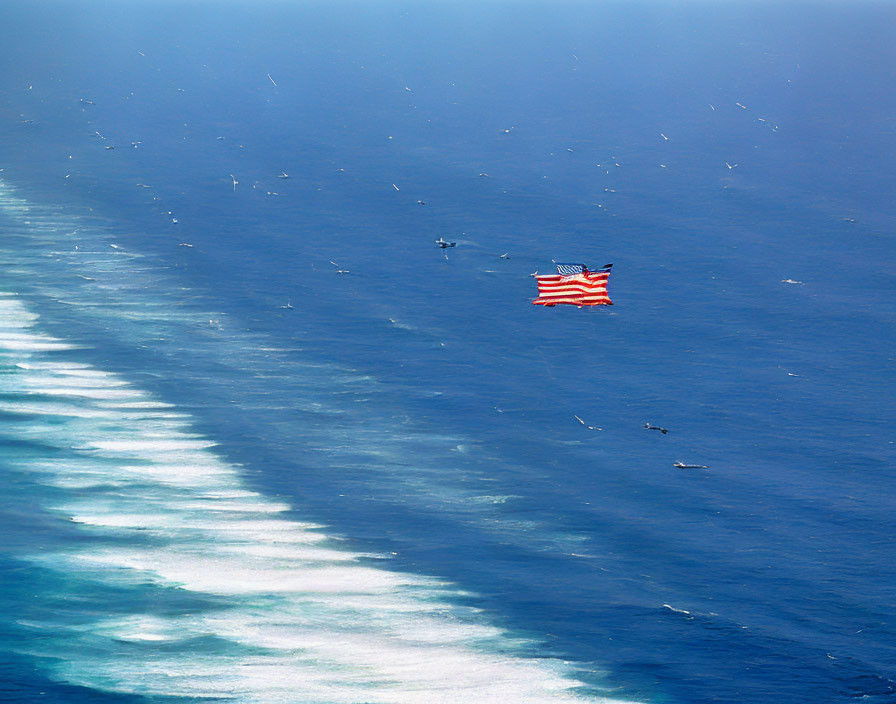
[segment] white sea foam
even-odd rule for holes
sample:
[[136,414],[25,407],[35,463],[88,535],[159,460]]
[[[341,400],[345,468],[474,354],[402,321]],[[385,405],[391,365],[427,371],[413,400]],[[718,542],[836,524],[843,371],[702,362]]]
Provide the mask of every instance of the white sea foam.
[[[118,692],[157,696],[194,696],[260,704],[340,702],[490,704],[581,701],[574,667],[558,660],[526,657],[528,645],[487,622],[486,614],[452,603],[462,592],[435,578],[373,567],[365,555],[342,548],[317,525],[293,520],[289,506],[244,488],[236,468],[212,453],[215,443],[194,433],[188,421],[165,412],[169,407],[113,374],[84,365],[58,361],[67,343],[29,331],[38,321],[19,304],[0,308],[0,326],[5,316],[21,323],[16,334],[0,334],[0,344],[15,355],[2,384],[15,409],[58,415],[62,421],[33,430],[69,454],[42,460],[21,460],[17,467],[38,482],[76,491],[48,507],[90,533],[92,540],[61,551],[46,551],[29,558],[35,563],[77,579],[135,589],[155,585],[154,603],[183,592],[223,599],[213,608],[196,608],[189,616],[139,611],[116,619],[95,618],[53,625],[65,637],[41,639],[40,655],[50,655],[56,677],[71,683]],[[206,653],[197,644],[210,636],[229,646]],[[133,648],[122,655],[121,643]]]
[[7,332],[0,330],[0,347],[8,351],[39,352],[68,350],[77,349],[76,345],[68,344],[50,336],[40,335],[31,335]]

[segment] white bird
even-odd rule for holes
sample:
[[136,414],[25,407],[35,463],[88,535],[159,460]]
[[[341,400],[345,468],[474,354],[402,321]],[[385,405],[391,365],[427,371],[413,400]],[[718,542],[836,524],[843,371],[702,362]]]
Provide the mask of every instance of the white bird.
[[747,107],[746,106],[738,102],[736,102],[736,106],[737,105],[743,109],[745,109],[746,111]]
[[271,76],[269,72],[267,75],[267,76],[271,82],[276,88],[278,86]]
[[669,138],[664,134],[662,133],[660,133],[660,136],[666,141],[668,141]]
[[709,107],[714,111],[715,111],[715,107],[711,104],[709,104]]
[[233,174],[230,174],[233,184],[233,189],[235,192],[238,181],[239,180],[236,180]]
[[732,165],[727,162],[725,162],[726,165],[729,170],[734,168],[738,166],[738,164],[736,164]]
[[793,284],[799,284],[801,285],[805,283],[802,281],[794,280],[789,278],[787,279],[781,280],[782,283]]
[[336,273],[341,274],[347,274],[351,271],[342,269],[337,263],[331,260],[328,262],[335,266],[337,270]]
[[574,414],[574,418],[578,421],[584,426],[590,430],[601,430],[603,429],[598,427],[587,425],[581,418]]
[[399,191],[400,190],[398,186],[397,185],[393,183],[392,185],[395,191]]
[[506,253],[499,255],[499,258],[505,259],[509,259],[509,253]]

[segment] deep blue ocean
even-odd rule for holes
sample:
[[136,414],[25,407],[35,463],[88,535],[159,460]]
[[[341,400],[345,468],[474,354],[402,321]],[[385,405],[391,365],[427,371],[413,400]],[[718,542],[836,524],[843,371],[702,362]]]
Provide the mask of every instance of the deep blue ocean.
[[[197,702],[389,704],[473,703],[818,704],[896,702],[896,382],[896,4],[865,2],[69,2],[6,1],[0,12],[0,701],[82,704]],[[534,272],[551,273],[554,260],[613,265],[610,307],[533,307]]]

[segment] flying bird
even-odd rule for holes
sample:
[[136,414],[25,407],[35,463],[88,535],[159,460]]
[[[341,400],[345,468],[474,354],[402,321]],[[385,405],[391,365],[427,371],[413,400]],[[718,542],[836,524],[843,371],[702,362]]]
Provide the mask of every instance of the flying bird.
[[574,414],[574,418],[582,425],[586,427],[587,429],[592,430],[601,430],[603,429],[598,427],[587,425],[581,418]]

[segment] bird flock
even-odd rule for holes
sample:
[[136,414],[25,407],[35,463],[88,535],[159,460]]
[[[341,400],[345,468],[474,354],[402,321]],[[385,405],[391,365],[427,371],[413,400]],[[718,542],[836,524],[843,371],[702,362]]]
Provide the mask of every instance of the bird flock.
[[[606,176],[610,176],[612,171],[623,168],[623,160],[612,154],[608,159],[603,159],[593,165],[603,170]],[[440,237],[434,241],[437,247],[448,260],[448,251],[457,247],[458,242]],[[106,151],[114,152],[117,145],[110,142],[109,137],[95,129],[92,136],[99,140]],[[518,124],[498,129],[498,133],[503,138],[513,139],[520,131]],[[97,101],[82,96],[77,102],[85,112],[96,109]],[[755,116],[755,121],[774,132],[778,130],[778,125],[764,117]],[[350,269],[332,260],[328,260],[336,274],[346,275],[351,273]],[[235,173],[229,173],[229,182],[233,193],[237,192],[241,182]],[[589,424],[578,415],[574,415],[575,420],[588,430],[601,431],[601,427]],[[740,162],[725,160],[723,164],[729,173],[740,167]],[[666,131],[658,132],[663,144],[674,143],[674,133],[671,137]],[[646,423],[644,429],[657,431],[663,435],[669,433],[666,428]],[[181,222],[172,210],[164,210],[172,226]],[[270,89],[278,89],[279,85],[269,71],[266,75]],[[705,466],[675,462],[674,466],[680,468],[706,468]],[[751,109],[741,101],[734,101],[734,106],[749,113]],[[143,147],[143,140],[134,140],[129,143],[132,150]],[[780,282],[793,285],[803,285],[803,281],[787,278]],[[275,177],[283,181],[290,179],[290,174],[281,170]],[[276,197],[282,195],[279,190],[264,190],[265,196]],[[609,199],[616,193],[616,189],[609,187],[602,189]],[[139,181],[136,186],[142,189],[153,189],[152,185]],[[22,115],[21,124],[33,125],[35,121]],[[605,213],[609,213],[604,202],[593,203]],[[391,187],[396,194],[402,190],[397,182],[391,182]],[[491,178],[487,171],[478,171],[478,177],[484,179]],[[503,260],[510,259],[510,251],[495,256]],[[226,142],[229,138],[221,135],[214,137],[217,142]],[[416,206],[426,206],[427,202],[422,199],[416,199]],[[288,301],[280,308],[293,310],[293,305]],[[411,87],[403,85],[404,92],[411,94],[415,93]],[[659,168],[668,169],[670,164],[665,161],[658,164]],[[193,244],[186,242],[179,242],[180,247],[192,248]],[[709,103],[709,111],[717,112],[717,105]],[[568,147],[565,152],[574,153],[575,149]],[[64,175],[65,180],[73,176],[70,172]],[[141,51],[136,52],[145,59],[147,55]],[[185,89],[177,87],[177,92],[184,93]],[[159,201],[159,197],[153,194],[153,201]],[[528,275],[533,277],[539,275],[536,271]],[[130,93],[125,99],[133,97],[135,93]],[[388,135],[387,140],[393,140],[393,135]],[[258,189],[257,181],[251,188]],[[33,91],[33,83],[27,89]],[[245,148],[240,144],[239,149]]]

